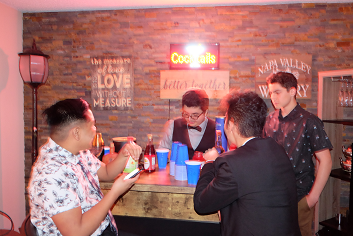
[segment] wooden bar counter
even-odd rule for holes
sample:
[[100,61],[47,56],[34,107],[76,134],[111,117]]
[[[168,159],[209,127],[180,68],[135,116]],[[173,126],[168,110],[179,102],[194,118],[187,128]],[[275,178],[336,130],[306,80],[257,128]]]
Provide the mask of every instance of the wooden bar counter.
[[[195,185],[188,185],[187,181],[177,181],[174,177],[169,174],[169,164],[165,170],[159,170],[156,166],[156,171],[152,173],[142,173],[139,179],[131,189],[123,196],[119,198],[113,207],[112,210],[113,215],[143,217],[160,218],[182,220],[186,220],[206,222],[213,222],[218,223],[219,219],[217,214],[205,215],[199,215],[194,211],[193,202],[193,196],[195,189]],[[101,182],[100,185],[104,195],[110,189],[113,183],[113,182]]]

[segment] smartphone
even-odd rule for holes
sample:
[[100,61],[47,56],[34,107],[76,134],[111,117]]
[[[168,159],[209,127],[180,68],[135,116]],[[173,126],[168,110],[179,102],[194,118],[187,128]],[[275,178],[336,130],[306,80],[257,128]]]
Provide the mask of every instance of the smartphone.
[[142,171],[144,170],[144,167],[142,166],[140,166],[134,170],[127,175],[125,176],[124,180],[133,178],[137,175]]

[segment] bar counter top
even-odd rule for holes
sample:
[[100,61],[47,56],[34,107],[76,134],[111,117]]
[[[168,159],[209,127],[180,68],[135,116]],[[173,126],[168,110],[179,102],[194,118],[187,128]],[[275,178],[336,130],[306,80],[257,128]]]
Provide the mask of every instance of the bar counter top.
[[[194,211],[193,202],[193,196],[196,185],[190,185],[185,181],[177,181],[174,177],[169,174],[169,164],[165,170],[159,170],[157,165],[155,172],[149,173],[143,172],[133,187],[124,195],[118,199],[112,209],[113,215],[143,217],[160,218],[180,220],[187,220],[204,222],[215,223],[219,222],[218,214],[214,213],[209,215],[199,215]],[[101,182],[100,184],[103,194],[107,193],[112,186],[113,182]]]
[[[135,184],[131,189],[136,191],[157,192],[175,193],[186,194],[194,194],[195,189],[196,185],[190,185],[185,181],[181,181],[175,180],[175,178],[169,174],[169,164],[166,169],[159,170],[157,167],[155,172],[149,173],[143,172],[140,177]],[[100,185],[102,189],[110,189],[113,183],[114,182],[101,182]]]

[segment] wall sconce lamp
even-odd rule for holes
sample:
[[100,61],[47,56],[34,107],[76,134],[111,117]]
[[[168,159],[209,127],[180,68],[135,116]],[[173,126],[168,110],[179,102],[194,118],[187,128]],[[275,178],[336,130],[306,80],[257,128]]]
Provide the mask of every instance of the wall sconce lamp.
[[38,153],[38,147],[37,112],[37,88],[47,81],[49,68],[48,63],[49,56],[40,51],[36,47],[35,40],[33,40],[32,48],[24,50],[24,52],[18,54],[20,58],[19,63],[19,71],[24,83],[29,85],[32,89],[33,99],[32,122],[32,152],[31,154],[32,164],[34,163],[37,157]]

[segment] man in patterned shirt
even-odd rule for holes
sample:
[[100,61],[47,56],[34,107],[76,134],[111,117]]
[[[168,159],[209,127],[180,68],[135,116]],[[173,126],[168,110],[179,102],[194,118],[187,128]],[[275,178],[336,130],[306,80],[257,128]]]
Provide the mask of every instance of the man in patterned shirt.
[[139,177],[126,180],[121,176],[116,179],[110,191],[103,197],[99,185],[99,181],[110,181],[117,177],[123,170],[129,155],[137,159],[143,149],[136,144],[126,144],[116,156],[115,160],[107,165],[101,162],[87,150],[91,147],[96,131],[94,116],[87,102],[82,99],[69,99],[58,102],[43,112],[50,129],[50,137],[47,143],[42,146],[37,160],[33,166],[28,189],[30,199],[31,215],[31,221],[36,228],[39,235],[117,235],[116,225],[109,209],[120,195],[127,191]]
[[[312,221],[314,205],[316,204],[329,176],[331,170],[332,164],[330,152],[332,145],[324,129],[322,121],[316,116],[304,110],[296,101],[297,85],[297,80],[292,73],[279,72],[270,76],[266,79],[268,85],[272,103],[276,110],[267,117],[266,123],[263,132],[263,137],[271,137],[284,147],[293,167],[296,177],[298,208],[298,216],[300,229],[303,236],[312,236]],[[313,160],[314,153],[319,163],[317,173],[315,178],[315,166]]]

